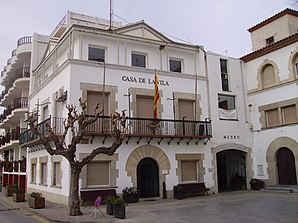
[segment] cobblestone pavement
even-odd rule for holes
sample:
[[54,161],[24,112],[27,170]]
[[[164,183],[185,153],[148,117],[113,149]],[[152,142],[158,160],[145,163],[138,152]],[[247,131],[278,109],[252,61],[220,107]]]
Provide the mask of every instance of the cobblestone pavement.
[[238,223],[242,222],[249,223],[298,223],[298,193],[280,193],[282,194],[259,192],[243,191],[239,192],[230,192],[207,196],[184,199],[185,200],[163,199],[159,199],[148,201],[143,200],[135,204],[129,204],[126,208],[126,219],[117,219],[112,216],[105,214],[105,205],[99,207],[104,214],[104,217],[98,212],[96,220],[92,214],[93,209],[92,205],[80,208],[85,215],[72,217],[68,215],[70,209],[65,206],[46,201],[46,208],[42,209],[33,209],[29,208],[27,202],[18,203],[14,203],[11,198],[6,197],[0,192],[0,200],[8,204],[13,208],[18,207],[27,211],[30,211],[39,216],[45,219],[49,222],[126,222],[136,223],[138,222],[171,223]]

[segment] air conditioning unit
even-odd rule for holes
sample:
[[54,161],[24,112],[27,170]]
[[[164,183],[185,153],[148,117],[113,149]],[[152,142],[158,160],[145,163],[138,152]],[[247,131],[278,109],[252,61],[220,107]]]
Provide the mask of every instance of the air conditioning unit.
[[60,88],[59,90],[55,92],[55,100],[58,101],[65,101],[67,97],[67,91],[65,91],[64,93],[63,88]]

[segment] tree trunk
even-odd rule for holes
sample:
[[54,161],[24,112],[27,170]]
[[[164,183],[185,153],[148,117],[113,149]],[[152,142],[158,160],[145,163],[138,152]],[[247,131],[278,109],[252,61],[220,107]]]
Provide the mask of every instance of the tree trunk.
[[69,203],[70,211],[70,216],[74,216],[83,215],[83,214],[80,209],[80,203],[78,191],[79,179],[79,177],[81,170],[74,165],[71,165],[71,170],[70,189]]

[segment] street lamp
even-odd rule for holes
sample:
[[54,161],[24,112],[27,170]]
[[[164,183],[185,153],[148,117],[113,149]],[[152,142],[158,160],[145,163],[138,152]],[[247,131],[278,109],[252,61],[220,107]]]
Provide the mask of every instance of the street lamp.
[[175,121],[175,116],[176,116],[175,113],[175,99],[176,99],[174,95],[174,92],[172,98],[167,98],[167,100],[171,100],[173,103],[173,115],[174,117],[173,117]]

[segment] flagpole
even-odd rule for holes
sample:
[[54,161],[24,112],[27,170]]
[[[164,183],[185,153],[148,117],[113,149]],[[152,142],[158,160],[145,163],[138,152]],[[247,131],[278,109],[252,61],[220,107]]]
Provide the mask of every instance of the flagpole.
[[160,96],[158,86],[158,79],[156,71],[156,70],[155,68],[154,83],[154,103],[153,108],[154,106],[153,114],[153,118],[156,119],[158,118],[158,105],[160,102]]

